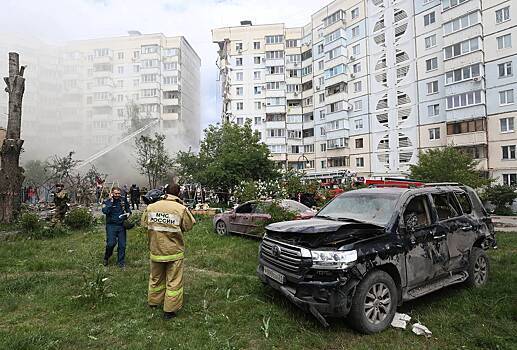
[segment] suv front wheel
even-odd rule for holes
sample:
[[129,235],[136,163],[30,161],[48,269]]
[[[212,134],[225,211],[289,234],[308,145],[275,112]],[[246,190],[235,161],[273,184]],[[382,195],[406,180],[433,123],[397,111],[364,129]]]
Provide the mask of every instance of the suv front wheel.
[[376,333],[382,331],[390,325],[395,313],[398,301],[398,295],[396,286],[391,276],[387,273],[379,269],[368,274],[358,285],[352,301],[352,305],[349,316],[350,325],[357,330],[363,333],[368,334]]
[[488,257],[483,249],[477,247],[473,247],[470,254],[469,260],[468,277],[466,281],[467,285],[471,287],[481,287],[487,283],[489,275],[490,266]]

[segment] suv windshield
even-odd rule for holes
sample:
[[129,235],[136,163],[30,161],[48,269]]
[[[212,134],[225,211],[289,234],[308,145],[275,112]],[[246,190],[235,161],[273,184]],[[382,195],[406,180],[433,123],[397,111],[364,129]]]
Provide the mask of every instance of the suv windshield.
[[359,192],[352,191],[344,194],[336,198],[318,212],[317,217],[324,217],[335,220],[343,220],[350,219],[363,222],[371,223],[382,226],[386,226],[396,208],[396,204],[400,196],[398,193],[384,193],[374,192],[368,193],[363,191]]

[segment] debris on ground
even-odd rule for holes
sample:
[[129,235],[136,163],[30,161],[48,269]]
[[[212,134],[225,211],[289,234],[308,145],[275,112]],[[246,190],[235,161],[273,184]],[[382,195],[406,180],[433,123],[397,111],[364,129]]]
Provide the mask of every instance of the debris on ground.
[[413,323],[412,329],[413,333],[417,334],[418,335],[424,335],[427,337],[431,337],[432,333],[427,327],[419,323],[415,323],[414,325]]
[[407,324],[411,319],[411,317],[409,315],[401,313],[395,313],[394,317],[391,323],[391,327],[406,329]]

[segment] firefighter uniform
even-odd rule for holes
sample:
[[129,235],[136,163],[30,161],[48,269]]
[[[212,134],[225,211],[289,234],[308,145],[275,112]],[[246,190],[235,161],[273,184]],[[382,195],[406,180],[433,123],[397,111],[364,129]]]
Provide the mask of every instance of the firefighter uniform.
[[150,256],[150,271],[148,295],[148,303],[153,306],[163,304],[165,312],[175,312],[181,308],[183,303],[183,262],[185,247],[183,233],[192,229],[195,220],[190,212],[178,197],[168,194],[165,198],[148,206],[144,212],[141,220],[142,226],[148,229]]

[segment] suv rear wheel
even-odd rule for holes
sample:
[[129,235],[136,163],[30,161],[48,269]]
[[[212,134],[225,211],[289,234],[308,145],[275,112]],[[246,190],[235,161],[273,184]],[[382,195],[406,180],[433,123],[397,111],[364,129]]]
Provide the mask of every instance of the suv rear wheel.
[[487,283],[489,275],[489,270],[490,266],[488,257],[483,249],[477,247],[473,247],[470,254],[469,261],[469,266],[468,271],[469,275],[466,281],[467,285],[471,287],[481,287]]
[[390,325],[394,316],[398,302],[398,295],[396,286],[391,276],[387,273],[379,269],[368,274],[358,285],[352,301],[352,305],[349,316],[350,325],[357,330],[366,334],[370,334],[382,331]]

